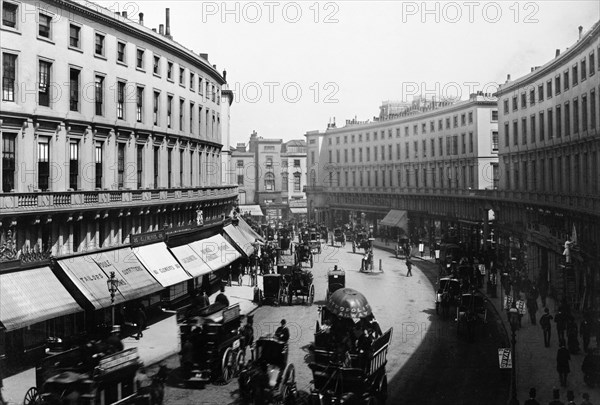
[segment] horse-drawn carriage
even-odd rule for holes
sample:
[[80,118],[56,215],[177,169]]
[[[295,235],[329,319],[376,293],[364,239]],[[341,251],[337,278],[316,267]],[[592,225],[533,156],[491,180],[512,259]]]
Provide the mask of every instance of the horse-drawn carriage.
[[462,294],[459,305],[458,305],[456,314],[457,326],[457,333],[465,332],[468,337],[472,338],[476,327],[480,326],[481,327],[487,323],[487,309],[485,297],[475,293],[468,293],[466,294]]
[[253,350],[253,360],[249,361],[241,370],[238,378],[240,398],[243,404],[294,404],[297,394],[295,378],[295,369],[292,363],[288,363],[288,348],[286,343],[274,337],[267,336],[260,338],[256,341]]
[[373,271],[374,269],[374,265],[373,250],[371,249],[367,249],[362,259],[361,260],[361,267],[359,271],[364,272],[369,271]]
[[328,272],[328,281],[327,294],[326,299],[328,300],[331,294],[340,289],[345,287],[345,271],[337,269],[337,264],[334,269]]
[[182,378],[187,383],[206,383],[210,381],[220,381],[227,382],[238,373],[239,366],[244,360],[244,353],[240,348],[240,342],[241,334],[239,330],[241,322],[239,303],[228,307],[219,303],[215,303],[201,310],[197,316],[190,317],[180,325],[181,340],[183,344],[182,349]]
[[310,248],[312,253],[320,254],[321,252],[321,233],[315,229],[313,227],[309,232],[309,239],[308,244]]
[[286,296],[288,305],[292,305],[294,297],[298,298],[302,297],[302,301],[307,303],[308,305],[312,305],[314,301],[315,289],[313,282],[313,276],[311,271],[302,269],[301,266],[282,265],[277,268],[278,274],[282,276],[285,284],[287,287],[287,292]]
[[375,238],[369,238],[367,232],[358,232],[355,237],[354,237],[352,246],[353,252],[354,253],[355,253],[357,249],[364,249],[366,253],[367,249],[368,251],[372,246],[372,242]]
[[321,325],[318,324],[314,345],[314,361],[309,364],[313,374],[314,387],[311,391],[309,401],[311,405],[355,404],[374,403],[384,404],[387,398],[387,377],[386,373],[387,353],[392,335],[392,328],[383,334],[375,319],[366,298],[360,292],[347,288],[342,288],[330,295],[326,306],[321,308]]
[[435,309],[437,314],[439,315],[441,310],[442,314],[447,317],[451,306],[458,306],[461,295],[461,288],[459,280],[445,276],[438,281],[438,287],[436,293]]
[[289,289],[286,281],[281,274],[268,274],[263,276],[263,291],[262,302],[277,306],[288,302],[287,296]]
[[111,354],[94,353],[93,346],[78,347],[44,358],[36,369],[36,386],[29,389],[26,393],[23,405],[50,405],[66,403],[74,403],[87,405],[114,404],[139,404],[162,403],[162,397],[159,393],[164,392],[164,380],[157,378],[153,378],[150,390],[138,391],[134,381],[138,369],[142,366],[136,348],[127,349]]
[[302,265],[303,262],[309,262],[311,269],[313,266],[313,253],[311,247],[307,244],[302,243],[298,245],[295,250],[295,265]]
[[343,247],[345,246],[346,240],[346,236],[342,229],[343,228],[335,228],[333,232],[333,245],[335,245],[338,243]]

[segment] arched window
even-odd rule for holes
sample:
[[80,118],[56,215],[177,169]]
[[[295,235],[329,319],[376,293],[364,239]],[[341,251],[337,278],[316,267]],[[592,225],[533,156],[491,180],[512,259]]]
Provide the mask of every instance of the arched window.
[[314,169],[312,169],[310,175],[310,183],[312,187],[316,186],[316,173]]
[[267,172],[265,175],[265,181],[264,179],[265,185],[265,190],[268,191],[274,191],[275,189],[275,178],[273,173],[271,172]]

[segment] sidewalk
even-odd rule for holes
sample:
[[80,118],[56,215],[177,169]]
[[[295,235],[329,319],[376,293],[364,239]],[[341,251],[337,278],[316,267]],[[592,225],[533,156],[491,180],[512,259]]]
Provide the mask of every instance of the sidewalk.
[[[581,366],[585,355],[581,350],[579,354],[571,355],[570,368],[568,379],[568,387],[560,387],[559,377],[556,368],[556,356],[558,348],[558,340],[556,325],[553,320],[552,327],[551,344],[549,348],[544,347],[542,330],[538,322],[533,326],[530,321],[530,317],[527,312],[522,319],[522,326],[516,333],[517,399],[522,403],[529,398],[529,388],[536,388],[538,402],[545,404],[551,402],[553,388],[559,388],[561,392],[560,400],[566,403],[566,394],[568,390],[574,391],[576,403],[580,403],[582,399],[581,394],[585,392],[590,393],[590,401],[595,404],[600,403],[600,387],[590,388],[584,384]],[[502,310],[502,301],[504,294],[500,292],[501,286],[497,284],[497,298],[488,297],[484,288],[479,291],[485,295],[502,321],[506,330],[508,343],[511,334],[511,330],[506,311]],[[391,242],[387,244],[377,237],[373,246],[393,253],[395,245]],[[434,263],[435,259],[430,258],[429,249],[426,245],[422,259],[418,251],[413,250],[413,259],[422,260]],[[558,306],[552,298],[547,298],[546,303],[551,315],[555,316]],[[543,307],[539,298],[538,305],[539,309],[536,315],[537,322],[543,313]],[[581,314],[574,313],[578,328],[581,320]],[[590,347],[595,347],[595,340],[591,339]],[[582,346],[581,336],[579,337],[580,349]]]
[[[179,352],[181,345],[176,315],[173,311],[170,316],[149,326],[144,331],[143,337],[137,340],[132,336],[128,336],[122,339],[125,349],[137,347],[141,361],[148,366],[155,364]],[[31,368],[18,374],[3,379],[3,397],[11,405],[22,404],[26,391],[36,385],[35,368]],[[239,302],[241,315],[251,314],[259,307],[252,302],[253,296],[253,288],[249,286],[249,276],[244,276],[243,285],[239,286],[235,283],[230,287],[226,287],[225,291],[231,306]],[[218,292],[209,297],[211,304],[215,301]],[[262,276],[258,276],[258,287],[262,289]]]

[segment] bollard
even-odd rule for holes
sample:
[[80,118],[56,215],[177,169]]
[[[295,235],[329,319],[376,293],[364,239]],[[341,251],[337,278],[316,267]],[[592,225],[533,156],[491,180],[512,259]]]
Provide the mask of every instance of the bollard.
[[379,259],[379,270],[382,271],[383,271],[382,266],[382,259]]

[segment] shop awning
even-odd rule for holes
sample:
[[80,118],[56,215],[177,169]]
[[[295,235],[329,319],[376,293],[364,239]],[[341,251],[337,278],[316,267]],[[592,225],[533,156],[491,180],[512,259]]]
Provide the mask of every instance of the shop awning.
[[36,269],[0,274],[0,319],[7,332],[25,327],[50,319],[83,311],[53,273],[48,266]]
[[256,239],[264,243],[265,239],[253,230],[251,226],[241,218],[237,217],[239,221],[237,226],[238,228],[244,235],[249,241],[256,241]]
[[189,280],[191,277],[179,264],[170,252],[164,242],[142,246],[132,249],[139,260],[149,272],[163,287],[167,287]]
[[210,266],[213,271],[220,269],[228,265],[241,256],[239,252],[220,235],[214,235],[214,236],[194,242],[189,245],[200,257],[203,260]]
[[379,224],[382,225],[392,227],[397,227],[401,228],[406,229],[408,220],[407,211],[401,210],[390,210],[389,212]]
[[305,207],[299,207],[297,208],[290,208],[291,213],[294,214],[307,214],[307,208]]
[[146,296],[162,290],[163,288],[148,272],[136,257],[132,250],[127,248],[107,252],[103,252],[92,256],[95,263],[104,271],[107,276],[114,272],[119,281],[119,290],[126,300],[131,300]]
[[170,249],[172,253],[177,259],[183,268],[194,278],[203,276],[205,274],[211,273],[212,271],[211,267],[207,263],[203,261],[197,253],[188,245],[184,245],[176,247]]
[[[91,256],[79,256],[57,261],[60,267],[68,278],[83,295],[92,305],[96,309],[109,308],[111,305],[111,297],[107,282],[108,278],[107,274],[98,266]],[[117,304],[127,301],[120,289],[116,292],[113,303]]]
[[229,236],[235,245],[249,257],[254,251],[254,247],[252,242],[256,241],[254,239],[251,241],[244,235],[240,229],[233,225],[228,225],[224,227],[225,233]]
[[259,205],[240,205],[239,208],[241,215],[260,216],[264,216],[263,212]]

